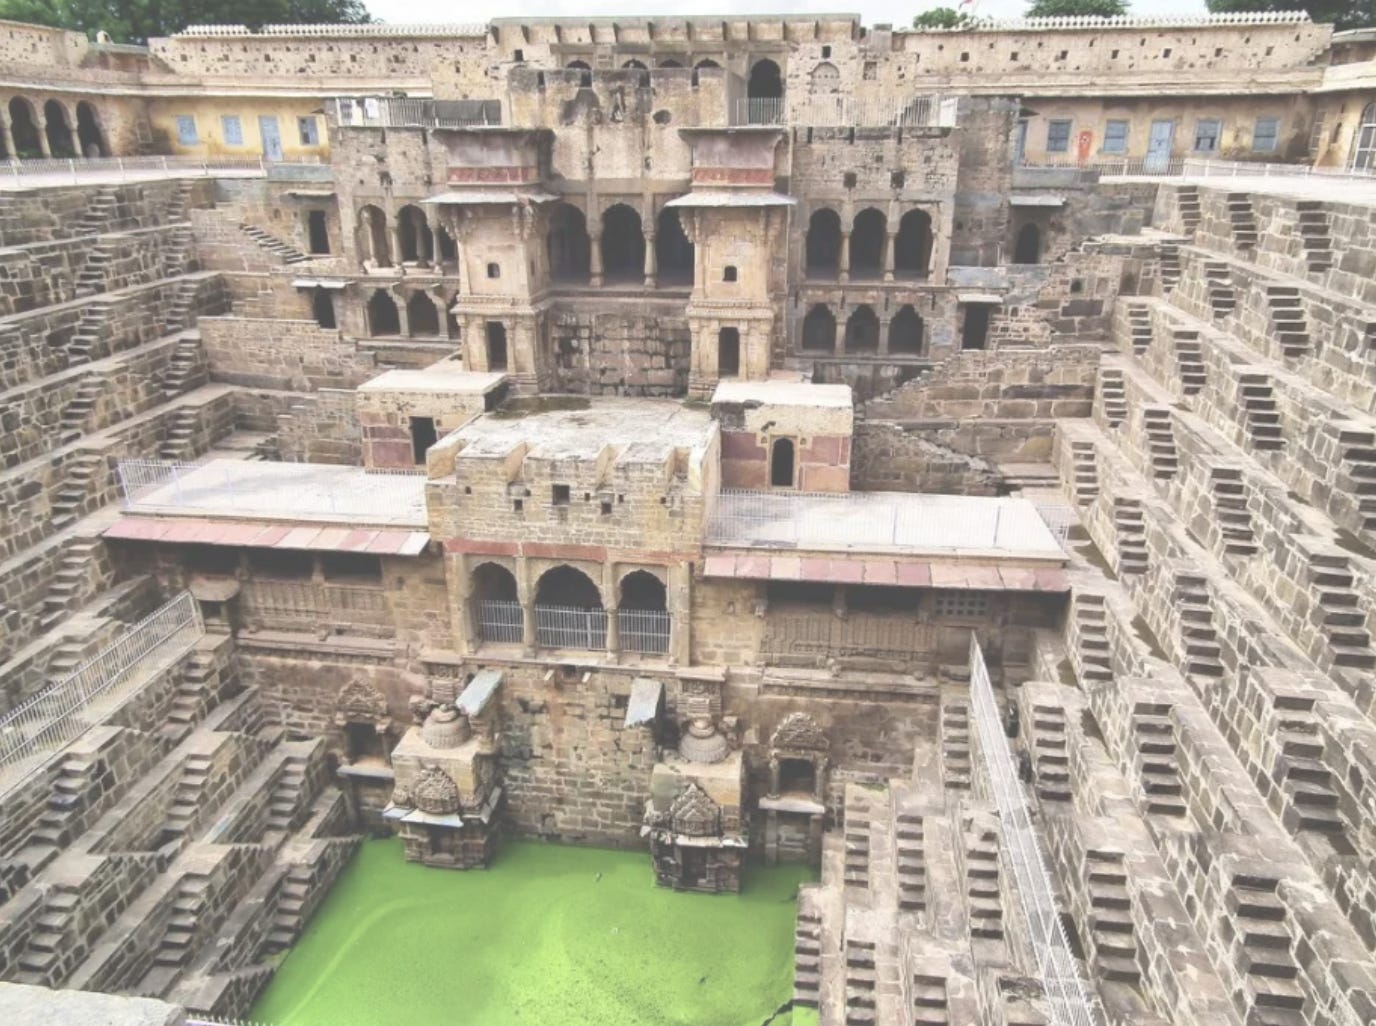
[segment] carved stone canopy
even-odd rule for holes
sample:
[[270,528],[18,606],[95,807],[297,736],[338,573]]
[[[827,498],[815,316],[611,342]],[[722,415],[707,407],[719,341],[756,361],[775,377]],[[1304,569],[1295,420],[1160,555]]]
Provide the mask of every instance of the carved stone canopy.
[[390,724],[386,701],[380,692],[371,684],[360,678],[353,678],[341,690],[337,700],[336,723],[340,725],[347,723],[370,723],[375,725],[381,730]]
[[459,812],[461,801],[457,786],[449,775],[437,766],[431,765],[423,768],[413,783],[410,790],[414,806],[422,812],[432,815],[450,815]]
[[829,750],[829,742],[814,720],[807,713],[793,712],[786,717],[772,735],[770,745],[773,750],[804,751],[823,753]]
[[450,749],[458,747],[472,735],[468,719],[463,716],[451,705],[441,705],[432,710],[427,717],[421,729],[421,737],[429,747],[437,749]]
[[675,833],[691,836],[714,836],[720,834],[720,808],[697,783],[690,783],[686,789],[676,798],[670,808],[670,819]]

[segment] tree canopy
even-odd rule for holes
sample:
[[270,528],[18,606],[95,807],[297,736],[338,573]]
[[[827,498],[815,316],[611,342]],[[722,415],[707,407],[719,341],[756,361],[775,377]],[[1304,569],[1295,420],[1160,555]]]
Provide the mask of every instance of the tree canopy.
[[1126,0],[1033,0],[1026,12],[1028,17],[1114,17],[1128,14],[1128,5]]
[[254,29],[265,24],[316,23],[330,24],[365,23],[372,21],[362,0],[122,0],[117,5],[104,0],[0,0],[0,18],[51,26],[91,34],[104,29],[115,41],[142,43],[153,37],[167,36],[193,24],[244,24]]
[[1207,9],[1212,13],[1305,10],[1314,22],[1333,23],[1338,30],[1376,27],[1376,4],[1369,0],[1206,0]]
[[947,6],[939,6],[926,10],[914,17],[912,24],[914,28],[943,29],[951,29],[966,26],[975,20],[968,14]]

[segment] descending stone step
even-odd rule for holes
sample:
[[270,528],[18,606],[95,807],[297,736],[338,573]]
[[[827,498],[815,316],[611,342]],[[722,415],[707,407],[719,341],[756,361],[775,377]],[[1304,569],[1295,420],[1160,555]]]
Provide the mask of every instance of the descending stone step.
[[946,979],[940,976],[914,972],[911,977],[912,1013],[912,1026],[950,1026]]
[[1233,312],[1236,307],[1236,290],[1233,284],[1231,270],[1228,264],[1222,261],[1204,261],[1205,280],[1210,306],[1214,317],[1219,318]]
[[1064,708],[1043,702],[1033,704],[1031,725],[1032,753],[1036,793],[1046,801],[1069,801],[1072,797]]
[[845,943],[845,1026],[871,1026],[877,1021],[877,997],[876,946],[875,942],[847,937]]
[[1199,226],[1201,219],[1201,209],[1199,191],[1196,186],[1181,186],[1176,190],[1177,203],[1181,216],[1182,224],[1186,230],[1192,232]]
[[1299,218],[1299,234],[1309,272],[1317,273],[1329,270],[1333,264],[1332,245],[1328,213],[1321,201],[1297,201],[1296,206]]
[[1143,574],[1148,568],[1149,556],[1147,547],[1144,514],[1139,500],[1123,498],[1114,499],[1113,517],[1118,558],[1117,569],[1120,575]]
[[92,483],[96,473],[103,464],[103,457],[90,453],[81,453],[67,461],[63,469],[64,475],[63,482],[53,498],[51,520],[54,527],[60,529],[68,526],[77,520],[84,512],[93,490]]
[[1142,409],[1143,423],[1148,442],[1148,454],[1153,476],[1158,479],[1170,479],[1176,475],[1179,468],[1178,455],[1174,437],[1174,421],[1169,407],[1149,406]]
[[59,438],[63,444],[69,444],[79,439],[85,434],[107,380],[104,376],[92,374],[82,379],[73,398],[63,407],[58,428]]
[[967,821],[964,832],[966,893],[969,930],[972,937],[1001,941],[1003,935],[1002,909],[998,847],[998,832],[992,816],[975,816]]
[[1128,983],[1139,983],[1141,974],[1138,964],[1131,903],[1122,852],[1094,849],[1087,849],[1084,868],[1089,899],[1090,938],[1098,971],[1106,979]]
[[1076,595],[1074,619],[1076,649],[1081,663],[1080,674],[1086,685],[1110,681],[1114,678],[1111,649],[1107,633],[1107,619],[1103,596],[1087,592]]
[[196,438],[198,423],[198,409],[190,406],[181,406],[172,413],[164,439],[159,448],[159,454],[162,459],[173,461],[188,461],[196,456]]
[[1307,355],[1312,347],[1299,288],[1289,286],[1268,285],[1266,289],[1270,331],[1285,356],[1296,357]]
[[1182,274],[1179,249],[1179,245],[1163,243],[1160,247],[1160,278],[1163,291],[1170,292],[1178,283]]
[[76,607],[78,599],[84,594],[95,564],[95,553],[101,542],[87,539],[72,539],[65,544],[53,579],[45,596],[39,616],[40,627],[44,630],[51,630]]
[[1338,486],[1355,499],[1361,520],[1361,529],[1368,531],[1376,531],[1376,432],[1344,429],[1339,434],[1339,443],[1342,448]]
[[923,817],[917,813],[904,811],[897,814],[896,821],[896,853],[899,899],[899,908],[906,911],[921,911],[926,909],[926,874],[924,850],[924,832]]
[[1083,507],[1092,501],[1099,495],[1099,486],[1096,447],[1092,441],[1084,440],[1072,440],[1071,445],[1071,456],[1073,471],[1073,489],[1076,502]]
[[1137,763],[1148,814],[1182,817],[1186,812],[1179,772],[1179,761],[1174,729],[1169,705],[1141,702],[1134,706],[1132,721],[1137,750]]
[[795,940],[794,1005],[815,1008],[819,1006],[821,977],[821,946],[822,926],[821,917],[815,910],[800,908],[795,928]]
[[871,822],[868,808],[846,807],[844,838],[844,881],[846,886],[863,890],[869,888],[871,832]]
[[1209,593],[1207,578],[1201,575],[1179,572],[1175,575],[1174,602],[1179,619],[1181,639],[1185,654],[1183,669],[1187,674],[1219,678],[1224,673]]
[[1258,239],[1257,226],[1253,212],[1251,196],[1247,193],[1236,192],[1227,194],[1227,207],[1233,241],[1239,248],[1250,249],[1256,246]]
[[1234,963],[1243,974],[1253,1010],[1267,1017],[1255,1021],[1269,1022],[1286,1021],[1268,1017],[1275,1012],[1302,1012],[1307,1004],[1304,992],[1298,982],[1299,965],[1292,951],[1292,938],[1288,924],[1288,911],[1278,893],[1279,880],[1249,875],[1236,875],[1226,894],[1226,905],[1237,924],[1231,946]]
[[943,697],[940,722],[943,781],[945,788],[968,791],[971,785],[971,766],[969,709],[967,701]]
[[1207,381],[1207,376],[1199,333],[1192,330],[1177,329],[1172,331],[1177,367],[1184,395],[1196,395],[1202,390]]
[[1122,371],[1118,368],[1101,367],[1099,378],[1099,387],[1105,419],[1109,427],[1116,427],[1127,418],[1127,405]]
[[1251,514],[1248,504],[1248,489],[1240,468],[1221,465],[1216,465],[1210,469],[1209,486],[1213,501],[1214,519],[1218,526],[1223,543],[1225,555],[1252,556],[1257,550]]
[[1238,395],[1244,414],[1247,433],[1253,446],[1261,450],[1282,450],[1285,444],[1280,415],[1269,378],[1265,373],[1247,372],[1238,375]]
[[277,257],[287,264],[297,263],[305,261],[309,258],[303,253],[255,225],[241,222],[238,227],[240,231],[251,239],[261,248]]
[[1150,311],[1145,305],[1133,305],[1128,308],[1128,316],[1130,340],[1134,354],[1141,355],[1147,352],[1153,339],[1153,332]]

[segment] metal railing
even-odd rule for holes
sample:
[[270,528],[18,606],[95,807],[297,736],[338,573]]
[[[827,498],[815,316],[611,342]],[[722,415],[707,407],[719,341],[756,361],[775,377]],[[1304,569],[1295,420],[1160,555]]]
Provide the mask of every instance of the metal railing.
[[[1269,162],[1233,161],[1194,157],[1168,157],[1114,158],[1095,156],[1082,161],[1072,157],[1061,159],[1044,159],[1014,166],[1015,176],[1030,179],[1042,172],[1050,177],[1075,171],[1096,172],[1102,176],[1221,177],[1315,178],[1369,182],[1376,181],[1376,168],[1366,169],[1316,167],[1308,164],[1289,164]],[[1020,182],[1014,184],[1035,184],[1030,181]]]
[[[125,632],[70,674],[0,718],[0,767],[6,767],[35,753],[58,749],[100,721],[100,716],[86,716],[93,703],[102,698],[113,698],[121,694],[120,685],[134,680],[130,672],[152,656],[175,657],[190,649],[204,633],[199,607],[191,594],[184,591]],[[9,790],[11,783],[0,789]]]
[[1037,512],[1052,535],[1064,549],[1067,543],[1070,530],[1080,523],[1077,508],[1069,505],[1034,503]]
[[706,531],[708,543],[765,548],[832,550],[994,551],[1019,556],[1060,555],[1062,550],[1029,500],[880,492],[832,493],[766,492],[725,489],[720,491]]
[[368,96],[357,98],[335,98],[330,105],[335,123],[343,127],[401,127],[456,128],[502,124],[501,102],[497,100],[438,100],[418,98]]
[[[89,181],[125,182],[175,177],[257,177],[267,174],[271,163],[260,157],[232,158],[201,158],[166,156],[148,157],[11,159],[0,163],[0,189],[8,183],[42,184],[44,180],[58,184],[78,184]],[[277,162],[286,165],[313,162],[303,161]]]
[[648,654],[663,654],[668,651],[670,638],[671,620],[668,611],[633,609],[620,609],[617,613],[618,635],[618,646],[621,651]]
[[519,602],[510,600],[480,600],[477,604],[477,629],[480,640],[489,642],[518,644],[523,642],[524,638],[523,610]]
[[1054,887],[1044,861],[1019,778],[1014,758],[1009,748],[980,646],[972,631],[969,648],[970,688],[978,745],[999,816],[1001,847],[1005,862],[1012,868],[1019,900],[1027,923],[1028,935],[1055,1026],[1096,1026],[1096,1016],[1086,994],[1057,910]]
[[731,123],[735,125],[781,125],[785,123],[785,104],[783,98],[756,98],[737,98],[732,105],[731,116]]
[[603,609],[549,606],[537,604],[534,608],[536,619],[536,644],[542,648],[605,650],[607,642],[607,612]]

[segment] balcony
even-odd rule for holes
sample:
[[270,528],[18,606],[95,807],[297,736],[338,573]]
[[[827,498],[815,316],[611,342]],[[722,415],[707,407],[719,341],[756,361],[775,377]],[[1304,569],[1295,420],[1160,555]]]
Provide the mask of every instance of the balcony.
[[[535,620],[535,643],[538,648],[605,651],[608,647],[609,612],[603,609],[569,607],[538,604],[534,606]],[[615,648],[620,652],[648,655],[662,655],[668,652],[671,633],[671,615],[663,610],[621,609],[616,612]],[[479,640],[502,644],[521,644],[525,641],[523,608],[519,602],[506,600],[481,600],[476,605],[476,624]]]
[[336,125],[347,128],[460,128],[502,125],[501,101],[497,100],[440,100],[417,98],[380,97],[335,98],[328,109]]

